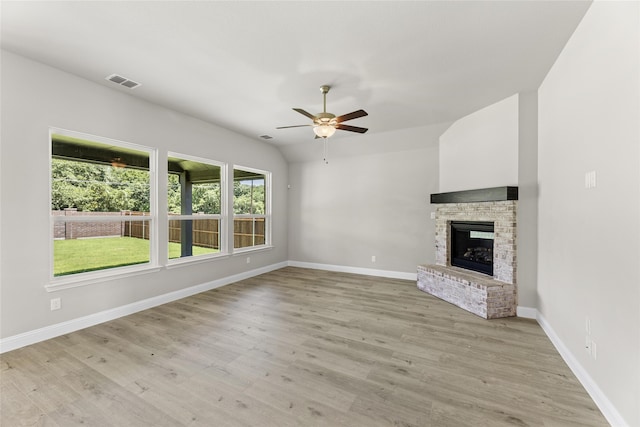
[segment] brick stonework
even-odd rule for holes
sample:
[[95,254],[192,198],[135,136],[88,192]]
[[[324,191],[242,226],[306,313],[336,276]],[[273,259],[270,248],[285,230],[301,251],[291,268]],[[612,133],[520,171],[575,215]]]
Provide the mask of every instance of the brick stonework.
[[418,288],[423,291],[442,299],[481,317],[489,319],[516,316],[516,294],[515,285],[497,281],[488,276],[484,276],[455,267],[445,267],[434,265],[419,265],[418,270]]
[[[435,225],[436,265],[418,266],[418,288],[485,318],[492,318],[514,316],[517,304],[516,270],[517,266],[516,248],[516,215],[517,201],[508,201],[442,204],[437,207]],[[485,221],[494,223],[494,242],[493,277],[451,266],[449,246],[450,242],[450,221]]]
[[[118,212],[78,212],[76,208],[67,208],[63,210],[52,210],[52,216],[59,217],[70,217],[113,216],[123,217],[123,221],[114,222],[106,221],[88,221],[84,222],[58,221],[54,222],[54,239],[77,239],[99,237],[108,237],[123,236],[127,235],[131,222],[135,223],[141,213],[137,212],[122,211]],[[130,214],[134,216],[133,220]]]

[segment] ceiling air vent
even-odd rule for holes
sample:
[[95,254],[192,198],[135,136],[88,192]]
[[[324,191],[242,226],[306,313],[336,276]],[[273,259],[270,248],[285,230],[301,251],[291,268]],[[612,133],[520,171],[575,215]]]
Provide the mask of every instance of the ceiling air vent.
[[105,78],[107,80],[117,84],[124,86],[130,89],[133,89],[141,85],[141,84],[134,81],[128,79],[122,76],[115,74],[113,74]]

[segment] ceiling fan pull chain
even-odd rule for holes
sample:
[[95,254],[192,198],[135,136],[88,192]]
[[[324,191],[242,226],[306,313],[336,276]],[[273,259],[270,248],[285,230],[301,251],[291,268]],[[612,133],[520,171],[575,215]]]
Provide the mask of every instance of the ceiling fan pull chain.
[[328,164],[328,138],[323,138],[324,150],[324,159],[325,164]]

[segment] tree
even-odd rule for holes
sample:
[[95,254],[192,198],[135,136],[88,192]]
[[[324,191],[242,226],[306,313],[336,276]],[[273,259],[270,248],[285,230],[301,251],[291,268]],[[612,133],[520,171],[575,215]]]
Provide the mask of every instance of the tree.
[[265,189],[263,177],[258,179],[247,179],[234,181],[234,214],[265,214]]
[[58,159],[52,159],[52,185],[51,208],[55,210],[67,208],[76,208],[81,211],[90,212],[110,212],[124,210],[128,210],[148,212],[150,208],[149,171],[121,168],[115,168],[111,166],[77,161]]
[[[148,171],[128,168],[115,168],[109,165],[95,164],[86,162],[60,159],[52,159],[51,209],[58,210],[69,208],[76,208],[80,211],[91,212],[114,212],[125,210],[148,212],[150,208],[150,175]],[[264,178],[234,180],[234,214],[265,214],[265,191]],[[195,183],[192,187],[192,213],[221,214],[221,190],[219,181],[210,183]],[[168,213],[181,214],[181,187],[178,174],[169,174],[167,196]]]

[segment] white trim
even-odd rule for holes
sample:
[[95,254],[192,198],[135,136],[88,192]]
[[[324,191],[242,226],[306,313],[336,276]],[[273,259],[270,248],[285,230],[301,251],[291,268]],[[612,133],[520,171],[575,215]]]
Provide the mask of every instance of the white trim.
[[160,271],[162,267],[148,263],[129,266],[112,268],[93,272],[81,273],[65,276],[59,276],[44,285],[45,291],[51,292],[99,283],[143,274],[154,273]]
[[120,212],[114,212],[114,215],[107,216],[103,215],[97,215],[93,216],[84,214],[82,212],[78,212],[78,214],[70,216],[62,215],[58,215],[52,216],[54,223],[61,222],[76,222],[80,223],[85,222],[139,222],[144,221],[151,222],[153,218],[149,215],[145,215],[135,216],[123,214]]
[[345,266],[313,263],[294,261],[289,260],[288,265],[294,267],[314,269],[357,274],[381,277],[397,279],[411,280],[416,281],[417,279],[417,273],[411,273],[385,270],[381,270],[365,268]]
[[0,340],[0,354],[42,341],[112,320],[144,310],[193,295],[276,270],[287,266],[287,262],[281,262],[208,282],[168,293],[89,315],[5,338]]
[[[48,212],[50,231],[48,242],[49,256],[49,283],[44,286],[48,292],[75,287],[106,280],[116,279],[130,275],[156,271],[160,268],[159,262],[158,245],[159,232],[158,201],[157,193],[158,185],[158,149],[143,145],[101,136],[50,126],[48,135],[49,159]],[[75,138],[81,140],[119,148],[133,150],[148,155],[149,165],[149,215],[136,216],[124,215],[94,216],[86,216],[80,211],[77,216],[54,216],[51,209],[52,191],[52,183],[53,135]],[[63,277],[54,276],[54,245],[55,237],[54,224],[61,222],[149,222],[149,262],[140,267],[107,267],[98,272],[80,273],[73,273]]]
[[236,256],[245,254],[251,252],[256,252],[272,250],[275,247],[271,245],[257,245],[255,246],[249,246],[242,248],[234,248],[234,250],[231,256]]
[[[265,194],[265,210],[264,214],[235,214],[234,209],[234,196],[230,197],[229,196],[230,204],[229,208],[231,212],[231,225],[236,218],[264,218],[265,224],[265,234],[264,236],[265,242],[263,246],[272,247],[272,234],[271,230],[272,226],[272,172],[264,170],[233,164],[231,173],[232,183],[236,182],[235,175],[235,169],[264,176]],[[233,246],[233,238],[234,234],[232,230],[229,245]],[[231,252],[237,252],[236,248],[232,247],[230,249]],[[242,180],[242,178],[238,178],[238,180]]]
[[517,306],[516,315],[519,317],[531,319],[537,319],[537,317],[538,313],[536,308],[520,306]]
[[164,267],[167,269],[205,262],[213,260],[224,259],[229,259],[229,254],[221,252],[215,253],[207,254],[184,257],[172,258],[168,260],[168,264]]
[[216,219],[221,220],[223,215],[217,214],[204,214],[196,213],[191,215],[169,215],[168,218],[170,220],[195,220],[193,221],[201,220]]
[[629,425],[593,379],[578,361],[556,333],[541,313],[538,312],[537,319],[539,324],[569,367],[578,379],[603,414],[606,419],[612,426],[619,427],[629,427]]

